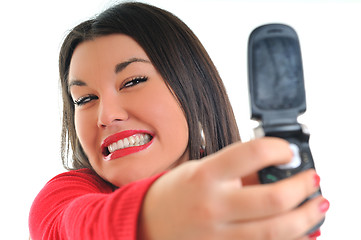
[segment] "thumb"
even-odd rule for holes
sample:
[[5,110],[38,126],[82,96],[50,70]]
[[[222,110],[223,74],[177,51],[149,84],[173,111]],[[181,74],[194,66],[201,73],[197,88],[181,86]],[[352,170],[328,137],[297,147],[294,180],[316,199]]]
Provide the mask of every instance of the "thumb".
[[204,158],[204,163],[211,176],[216,179],[223,180],[228,180],[248,176],[268,166],[281,164],[285,164],[291,160],[293,154],[288,142],[279,138],[269,137],[265,137],[244,143],[238,142],[230,145],[215,153]]

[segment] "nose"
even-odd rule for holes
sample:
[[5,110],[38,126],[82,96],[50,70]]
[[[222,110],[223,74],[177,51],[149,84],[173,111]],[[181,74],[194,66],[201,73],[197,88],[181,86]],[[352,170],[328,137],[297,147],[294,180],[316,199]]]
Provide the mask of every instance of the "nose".
[[114,124],[127,120],[129,116],[126,110],[122,105],[122,103],[115,97],[110,96],[106,96],[101,99],[100,100],[98,111],[98,122],[97,124],[99,128],[103,128],[108,127]]

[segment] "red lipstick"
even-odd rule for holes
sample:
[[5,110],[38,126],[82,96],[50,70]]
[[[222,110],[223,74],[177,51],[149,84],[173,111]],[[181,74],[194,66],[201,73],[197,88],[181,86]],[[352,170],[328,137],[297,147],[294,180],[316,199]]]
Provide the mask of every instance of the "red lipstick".
[[[102,158],[106,161],[109,161],[118,158],[123,157],[127,155],[141,151],[149,147],[152,143],[153,138],[153,134],[148,131],[142,130],[127,130],[112,135],[105,139],[101,145],[101,147],[102,153],[104,157]],[[132,136],[133,136],[139,134],[146,134],[150,136],[150,141],[142,145],[136,146],[131,146],[121,149],[115,150],[115,151],[111,153],[108,149],[109,145],[113,144],[119,141]]]

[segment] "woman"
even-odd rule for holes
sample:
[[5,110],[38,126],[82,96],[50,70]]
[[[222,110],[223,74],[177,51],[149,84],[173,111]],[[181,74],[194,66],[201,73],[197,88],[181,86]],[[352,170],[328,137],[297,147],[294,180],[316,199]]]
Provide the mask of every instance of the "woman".
[[[32,239],[186,239],[311,239],[319,235],[319,231],[309,236],[304,234],[323,218],[328,208],[328,201],[320,196],[297,208],[300,203],[319,188],[319,177],[312,169],[291,178],[274,184],[259,185],[255,179],[257,171],[270,165],[287,163],[293,156],[287,143],[281,139],[266,138],[246,143],[239,142],[238,131],[231,107],[222,83],[213,63],[196,37],[186,25],[168,12],[142,3],[125,3],[110,8],[95,18],[78,25],[69,33],[62,46],[59,63],[64,105],[63,114],[62,151],[63,163],[70,170],[51,179],[34,201],[30,214],[30,230]],[[67,158],[71,151],[72,161]]]

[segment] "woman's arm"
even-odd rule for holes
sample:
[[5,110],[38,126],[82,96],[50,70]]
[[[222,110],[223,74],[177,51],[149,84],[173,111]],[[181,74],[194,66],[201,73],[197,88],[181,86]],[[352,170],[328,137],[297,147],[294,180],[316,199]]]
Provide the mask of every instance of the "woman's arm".
[[245,143],[236,143],[201,160],[187,162],[163,175],[129,184],[115,191],[91,170],[71,171],[60,175],[51,180],[37,196],[31,209],[29,221],[32,239],[92,239],[169,240],[216,239],[278,239],[309,239],[304,234],[323,218],[325,214],[324,204],[326,200],[321,196],[309,201],[301,207],[296,208],[305,198],[318,190],[319,186],[315,180],[317,175],[313,170],[306,171],[293,177],[273,184],[261,185],[242,185],[240,179],[251,175],[266,166],[285,163],[291,159],[292,155],[287,143],[282,140],[268,138]]
[[309,170],[295,176],[273,184],[243,186],[240,179],[253,174],[266,166],[285,163],[291,160],[292,153],[287,142],[283,140],[269,138],[265,138],[245,143],[236,143],[222,150],[199,161],[190,161],[159,178],[147,192],[141,214],[139,232],[139,240],[170,240],[229,239],[260,240],[275,239],[279,240],[302,239],[307,239],[306,232],[314,226],[324,217],[326,209],[324,207],[327,202],[322,196],[316,198],[297,208],[304,199],[319,189],[318,177],[314,170]]

